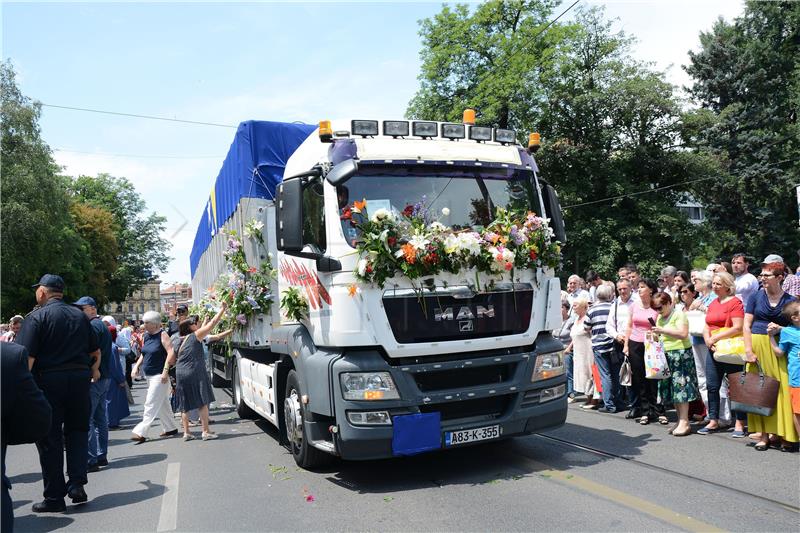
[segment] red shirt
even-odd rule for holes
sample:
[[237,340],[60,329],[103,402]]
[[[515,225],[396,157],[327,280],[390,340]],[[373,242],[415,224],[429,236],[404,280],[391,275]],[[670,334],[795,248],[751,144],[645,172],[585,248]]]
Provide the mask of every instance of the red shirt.
[[721,304],[719,298],[712,301],[707,310],[706,318],[706,322],[711,332],[723,327],[732,327],[732,318],[744,318],[744,306],[738,298],[734,297]]

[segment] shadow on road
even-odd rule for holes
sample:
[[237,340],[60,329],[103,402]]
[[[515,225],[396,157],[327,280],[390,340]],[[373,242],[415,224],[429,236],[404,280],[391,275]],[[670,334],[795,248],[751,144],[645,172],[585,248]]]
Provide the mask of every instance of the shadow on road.
[[13,501],[12,504],[12,508],[15,509],[19,508],[27,504],[29,504],[33,503],[32,500],[21,500],[17,501]]
[[164,485],[156,484],[148,480],[138,482],[146,488],[132,491],[104,494],[93,498],[90,496],[89,502],[85,504],[68,508],[68,514],[75,514],[102,511],[114,508],[127,506],[161,496],[166,490]]
[[115,469],[133,467],[145,465],[160,462],[167,459],[168,455],[163,453],[152,453],[150,454],[145,454],[115,458],[110,461],[108,467],[104,469]]
[[[339,461],[321,472],[332,473],[326,479],[332,483],[361,494],[399,492],[436,486],[459,485],[473,486],[520,479],[547,470],[568,470],[578,466],[582,467],[610,460],[605,457],[580,450],[566,451],[556,443],[534,436],[514,438],[461,448],[433,452],[416,456],[363,462],[353,462]],[[597,438],[621,455],[631,456],[640,454],[639,449],[651,439],[649,435],[631,437],[614,430],[592,430],[599,434]],[[586,430],[579,426],[568,424],[553,434],[563,431]]]
[[12,486],[16,484],[34,483],[42,481],[42,476],[40,472],[34,472],[30,473],[25,473],[16,475],[9,478]]
[[66,527],[72,523],[74,519],[64,516],[48,516],[31,514],[14,519],[14,530],[29,533],[49,532]]

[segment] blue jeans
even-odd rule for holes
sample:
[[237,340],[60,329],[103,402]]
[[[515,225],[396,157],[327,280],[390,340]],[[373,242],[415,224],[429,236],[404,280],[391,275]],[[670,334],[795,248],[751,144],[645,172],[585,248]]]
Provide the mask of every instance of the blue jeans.
[[[706,358],[706,376],[708,407],[708,416],[709,420],[718,420],[720,407],[720,388],[724,376],[734,373],[743,371],[743,366],[726,363],[720,363],[713,359],[713,352],[708,350]],[[731,411],[732,416],[737,420],[747,422],[747,413],[735,411]]]
[[105,459],[107,455],[108,438],[107,394],[111,382],[111,378],[102,378],[90,385],[90,411],[88,441],[88,465],[96,464],[100,459]]
[[601,353],[595,351],[594,354],[596,364],[601,378],[602,396],[605,408],[612,411],[615,411],[623,408],[623,404],[619,380],[619,374],[622,361],[618,359],[614,351]]
[[564,355],[564,363],[566,368],[567,382],[567,394],[574,394],[573,377],[573,352],[565,352]]

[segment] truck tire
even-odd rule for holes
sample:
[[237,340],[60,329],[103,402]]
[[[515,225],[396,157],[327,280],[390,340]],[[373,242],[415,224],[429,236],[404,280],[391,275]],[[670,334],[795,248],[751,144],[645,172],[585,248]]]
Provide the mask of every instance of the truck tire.
[[300,468],[311,469],[324,465],[330,462],[333,456],[312,446],[304,436],[303,419],[303,408],[301,402],[302,393],[295,369],[288,372],[284,400],[284,421],[288,445],[296,463]]
[[241,383],[238,363],[234,362],[234,366],[232,375],[231,384],[233,396],[233,400],[238,416],[243,419],[255,419],[259,415],[244,402],[241,387]]

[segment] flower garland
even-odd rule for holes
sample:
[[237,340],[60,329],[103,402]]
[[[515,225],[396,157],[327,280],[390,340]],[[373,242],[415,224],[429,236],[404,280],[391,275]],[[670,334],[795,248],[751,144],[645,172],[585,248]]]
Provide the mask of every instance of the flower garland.
[[[247,325],[249,318],[258,313],[268,314],[271,308],[273,297],[269,287],[277,275],[271,264],[271,254],[267,254],[268,259],[262,261],[259,267],[251,266],[248,262],[241,242],[236,231],[232,230],[224,234],[228,237],[226,249],[223,253],[225,258],[227,271],[219,276],[211,288],[209,288],[193,311],[204,319],[213,315],[219,307],[219,303],[223,301],[228,302],[228,310],[220,322],[220,329],[242,329]],[[252,220],[245,225],[244,232],[246,236],[258,242],[260,246],[264,246],[262,231],[263,222]]]
[[[358,281],[377,284],[382,289],[387,279],[401,274],[413,281],[446,272],[456,274],[469,269],[476,270],[476,286],[480,288],[479,273],[489,277],[491,282],[508,271],[512,276],[515,270],[557,267],[561,259],[560,244],[553,240],[554,235],[548,220],[532,212],[521,213],[497,207],[495,219],[479,231],[453,229],[432,218],[423,201],[406,206],[399,216],[384,208],[378,209],[369,216],[365,199],[344,209],[341,218],[347,220],[360,231],[360,238],[355,247],[359,258],[354,274]],[[442,215],[449,216],[449,209],[443,208]]]

